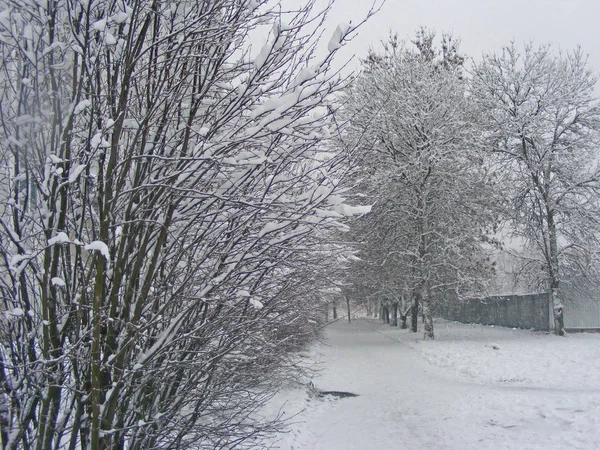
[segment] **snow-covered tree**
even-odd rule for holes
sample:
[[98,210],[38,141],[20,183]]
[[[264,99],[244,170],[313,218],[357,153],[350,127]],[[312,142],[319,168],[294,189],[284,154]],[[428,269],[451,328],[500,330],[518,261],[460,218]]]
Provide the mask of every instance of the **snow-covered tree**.
[[574,52],[555,54],[549,46],[535,47],[529,43],[521,52],[514,44],[504,48],[500,54],[486,56],[474,69],[471,96],[478,105],[481,120],[486,130],[488,147],[494,159],[494,165],[504,181],[503,189],[510,201],[507,211],[515,235],[520,238],[529,249],[529,256],[526,261],[531,274],[531,266],[535,263],[538,282],[550,293],[553,308],[556,334],[564,335],[562,282],[586,275],[593,280],[598,256],[600,172],[598,161],[600,145],[600,104],[594,99],[594,88],[597,78],[587,66],[585,55],[579,49]]
[[362,186],[377,200],[373,210],[354,227],[358,231],[356,239],[363,249],[359,255],[363,262],[390,278],[386,283],[403,286],[414,300],[412,329],[416,332],[416,314],[420,303],[425,317],[425,337],[433,338],[432,308],[444,300],[446,292],[467,289],[485,271],[481,243],[489,214],[484,198],[487,191],[485,167],[476,150],[477,129],[473,126],[472,109],[466,94],[458,43],[449,36],[444,36],[441,51],[434,47],[434,34],[422,28],[414,42],[417,50],[409,49],[392,36],[381,53],[372,52],[366,60],[364,69],[348,93],[348,103],[343,109],[352,126],[347,142],[359,141],[364,153],[359,176],[363,177]]
[[[327,44],[318,39],[324,11],[315,11],[311,0],[292,11],[266,0],[157,1],[61,0],[0,0],[0,115],[0,291],[2,295],[0,341],[0,435],[5,449],[230,448],[272,426],[255,420],[254,411],[273,390],[275,382],[293,373],[288,351],[300,348],[321,318],[319,294],[336,245],[327,241],[328,232],[344,214],[352,212],[335,193],[342,157],[322,145],[334,129],[335,92],[346,83],[329,69],[334,54],[354,28],[340,24]],[[271,28],[263,48],[251,47],[265,27]]]

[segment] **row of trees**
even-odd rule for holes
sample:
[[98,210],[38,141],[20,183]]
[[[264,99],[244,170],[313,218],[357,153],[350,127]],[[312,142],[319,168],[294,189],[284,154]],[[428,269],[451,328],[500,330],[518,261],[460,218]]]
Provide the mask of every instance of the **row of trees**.
[[[480,285],[490,264],[484,251],[497,217],[511,217],[514,229],[532,242],[548,243],[539,249],[560,318],[560,281],[566,270],[594,267],[590,234],[596,230],[595,161],[574,155],[593,154],[597,142],[598,108],[590,99],[594,81],[580,55],[556,58],[545,50],[527,49],[525,56],[551,62],[539,77],[535,60],[526,71],[518,54],[489,58],[467,79],[456,42],[448,37],[437,51],[430,33],[419,34],[414,52],[393,39],[381,55],[372,54],[353,85],[330,69],[335,53],[357,26],[339,25],[326,44],[319,38],[327,9],[316,12],[313,0],[292,11],[270,0],[159,1],[155,0],[0,0],[0,296],[0,437],[4,449],[77,449],[230,448],[279,426],[277,420],[260,421],[255,412],[282,381],[298,375],[293,352],[303,347],[318,329],[327,292],[344,290],[340,270],[357,259],[340,243],[345,217],[368,212],[368,207],[347,206],[339,188],[344,177],[363,193],[354,204],[374,204],[373,211],[349,227],[349,235],[360,244],[359,262],[351,267],[364,292],[384,292],[391,300],[408,296],[424,306],[427,335],[433,337],[432,308],[450,292],[462,292]],[[494,200],[498,187],[510,181],[512,208]],[[262,48],[250,44],[270,29]],[[350,125],[344,135],[337,127],[342,121]],[[554,140],[546,126],[555,119]],[[564,80],[541,85],[560,73]],[[337,113],[345,91],[345,111]]]
[[[230,448],[274,428],[278,423],[258,421],[254,412],[282,380],[299,374],[290,353],[304,346],[322,319],[321,290],[329,285],[327,274],[341,248],[328,235],[340,228],[339,218],[362,211],[348,206],[334,193],[346,167],[342,162],[346,155],[321,145],[335,132],[336,93],[347,83],[329,68],[335,53],[355,27],[340,25],[327,45],[319,40],[325,11],[316,11],[311,0],[292,11],[266,0],[157,1],[153,0],[0,0],[0,17],[0,143],[0,438],[4,449],[77,449]],[[267,42],[259,50],[251,45],[269,27]]]
[[424,317],[426,338],[434,338],[431,310],[462,295],[485,292],[486,281],[493,273],[492,249],[502,247],[499,230],[508,231],[528,250],[525,264],[534,276],[537,288],[551,293],[556,333],[564,334],[561,291],[563,281],[582,277],[593,283],[597,278],[600,177],[598,159],[600,148],[600,108],[592,93],[596,81],[581,51],[555,55],[549,47],[528,45],[521,51],[511,44],[498,55],[487,55],[467,71],[456,40],[449,35],[442,36],[440,49],[435,45],[433,32],[421,28],[412,44],[407,46],[392,35],[380,52],[372,51],[364,61],[362,71],[348,93],[343,117],[350,123],[345,146],[358,142],[363,156],[352,182],[376,201],[372,211],[352,226],[352,239],[359,245],[361,261],[353,265],[355,296],[364,297],[367,291],[392,304],[403,298],[413,301],[413,332],[417,327],[416,315],[420,307]]

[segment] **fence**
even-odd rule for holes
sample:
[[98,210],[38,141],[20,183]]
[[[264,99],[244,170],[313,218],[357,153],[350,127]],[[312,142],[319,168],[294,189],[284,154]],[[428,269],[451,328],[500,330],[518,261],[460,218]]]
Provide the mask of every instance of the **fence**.
[[600,301],[598,301],[597,297],[593,299],[586,299],[575,301],[565,301],[564,310],[565,324],[565,328],[572,331],[581,330],[596,330],[600,329]]
[[551,329],[549,298],[548,294],[533,294],[531,295],[520,295],[500,296],[484,298],[469,298],[454,302],[444,307],[440,312],[445,319],[466,323],[474,323],[547,331]]

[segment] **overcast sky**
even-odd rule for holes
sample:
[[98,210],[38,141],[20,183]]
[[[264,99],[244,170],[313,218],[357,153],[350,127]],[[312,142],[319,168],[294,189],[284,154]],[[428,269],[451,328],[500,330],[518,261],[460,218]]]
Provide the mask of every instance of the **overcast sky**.
[[[443,31],[448,31],[461,39],[461,47],[464,54],[477,60],[484,53],[498,52],[513,39],[520,46],[527,41],[534,40],[535,44],[551,43],[558,49],[570,50],[579,45],[589,56],[589,65],[596,73],[600,72],[600,0],[388,0],[379,13],[362,26],[357,36],[343,53],[344,58],[355,53],[357,57],[364,57],[369,47],[374,46],[392,30],[397,32],[401,38],[409,40],[419,26],[423,25],[435,30],[439,37]],[[352,20],[354,24],[364,16],[370,5],[371,0],[337,0],[330,18],[333,28],[337,23]]]

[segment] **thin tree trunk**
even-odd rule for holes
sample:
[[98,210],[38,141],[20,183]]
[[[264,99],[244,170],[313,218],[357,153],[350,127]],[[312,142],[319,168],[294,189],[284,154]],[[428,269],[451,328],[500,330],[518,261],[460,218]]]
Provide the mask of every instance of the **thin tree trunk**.
[[393,307],[392,321],[391,325],[397,327],[398,325],[398,304],[394,302]]
[[401,318],[401,329],[406,329],[408,328],[407,323],[408,314],[409,310],[406,307],[406,298],[404,294],[402,294],[401,299],[400,320]]
[[335,299],[333,302],[333,320],[336,320],[338,318],[337,313],[337,302]]
[[347,310],[348,323],[351,323],[351,316],[350,301],[348,296],[344,296],[346,300]]

